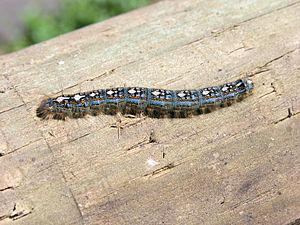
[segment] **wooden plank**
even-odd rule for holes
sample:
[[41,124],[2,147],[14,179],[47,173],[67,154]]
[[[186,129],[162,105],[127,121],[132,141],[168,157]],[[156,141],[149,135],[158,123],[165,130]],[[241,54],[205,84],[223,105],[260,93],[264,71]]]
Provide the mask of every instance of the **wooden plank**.
[[[163,1],[142,9],[125,14],[0,58],[0,92],[0,175],[0,224],[288,224],[299,219],[300,175],[300,139],[300,90],[300,40],[300,1],[237,1],[182,0],[178,1]],[[83,119],[62,121],[39,121],[34,112],[43,98],[64,92],[69,93],[116,86],[139,86],[175,89],[204,87],[234,80],[246,76],[251,77],[255,84],[254,94],[238,104],[209,114],[186,119],[121,118],[120,125],[115,117],[102,115]],[[115,124],[122,127],[120,139]],[[149,142],[151,133],[155,135],[155,142]]]

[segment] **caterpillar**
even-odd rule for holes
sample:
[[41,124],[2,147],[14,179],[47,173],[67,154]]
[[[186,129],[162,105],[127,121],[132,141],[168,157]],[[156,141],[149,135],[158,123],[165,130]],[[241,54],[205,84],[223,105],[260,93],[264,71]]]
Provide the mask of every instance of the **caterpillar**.
[[188,90],[169,90],[154,88],[132,87],[123,87],[95,90],[89,92],[79,93],[72,95],[63,95],[53,98],[49,98],[42,101],[36,112],[38,117],[45,119],[53,118],[59,120],[65,120],[67,117],[72,118],[81,118],[88,114],[94,116],[101,114],[115,115],[116,113],[138,115],[142,114],[154,118],[161,118],[165,117],[174,118],[184,118],[199,114],[208,113],[218,108],[229,106],[233,103],[241,100],[251,93],[254,87],[253,82],[248,79],[240,79],[233,82],[225,83],[221,85],[198,89]]

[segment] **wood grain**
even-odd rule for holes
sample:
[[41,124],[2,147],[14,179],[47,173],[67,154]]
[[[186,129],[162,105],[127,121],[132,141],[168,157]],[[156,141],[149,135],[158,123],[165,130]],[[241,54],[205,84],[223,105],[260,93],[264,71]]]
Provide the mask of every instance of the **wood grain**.
[[[296,224],[300,217],[300,43],[300,1],[292,0],[247,1],[231,0],[185,0],[177,1],[165,0],[152,5],[79,30],[0,58],[0,224],[200,224]],[[187,119],[119,118],[108,116],[89,117],[85,119],[58,121],[52,120],[40,121],[34,113],[43,98],[62,93],[70,93],[117,86],[138,86],[174,89],[206,87],[237,79],[246,76],[251,77],[255,84],[254,94],[237,105],[208,114]]]

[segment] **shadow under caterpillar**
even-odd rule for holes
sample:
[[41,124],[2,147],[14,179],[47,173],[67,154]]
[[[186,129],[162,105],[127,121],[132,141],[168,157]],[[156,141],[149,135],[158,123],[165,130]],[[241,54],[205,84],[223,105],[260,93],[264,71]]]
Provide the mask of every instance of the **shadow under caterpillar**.
[[94,116],[101,114],[115,115],[116,113],[138,115],[142,114],[154,118],[162,118],[166,117],[173,118],[186,118],[191,116],[210,112],[215,109],[231,105],[233,103],[241,100],[251,93],[254,87],[253,82],[248,79],[240,79],[233,82],[211,87],[191,90],[169,90],[152,88],[132,87],[123,87],[95,90],[89,92],[79,93],[72,95],[62,95],[55,98],[49,98],[42,101],[36,112],[38,117],[45,119],[54,118],[52,119],[64,120],[68,117],[73,118],[81,118],[88,114]]

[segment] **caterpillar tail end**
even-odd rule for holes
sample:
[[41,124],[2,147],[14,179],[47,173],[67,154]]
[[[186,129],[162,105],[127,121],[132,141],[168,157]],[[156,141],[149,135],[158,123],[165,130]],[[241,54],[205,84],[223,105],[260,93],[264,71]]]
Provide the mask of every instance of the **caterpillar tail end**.
[[37,117],[41,118],[42,119],[48,119],[49,117],[50,110],[49,105],[47,100],[43,100],[38,108],[37,107],[36,113]]

